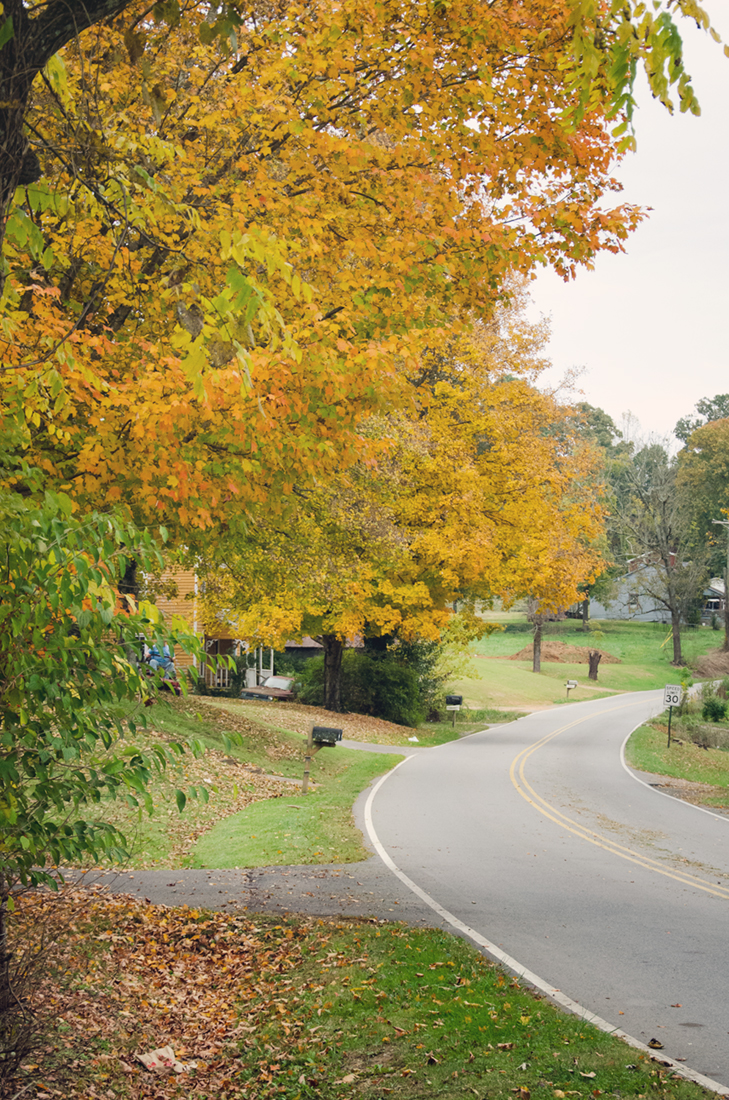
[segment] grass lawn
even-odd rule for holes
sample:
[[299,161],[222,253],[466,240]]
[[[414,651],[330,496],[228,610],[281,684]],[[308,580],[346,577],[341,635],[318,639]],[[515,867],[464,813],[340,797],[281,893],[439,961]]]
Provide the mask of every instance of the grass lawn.
[[626,747],[626,760],[633,768],[682,781],[673,787],[669,784],[668,789],[680,797],[695,804],[715,809],[729,809],[729,750],[714,748],[705,749],[681,736],[680,725],[672,727],[672,736],[680,737],[680,743],[672,741],[670,749],[667,744],[667,713],[641,727],[633,733]]
[[241,812],[226,817],[201,836],[185,865],[195,867],[212,867],[219,868],[342,862],[356,862],[370,856],[353,821],[352,806],[359,793],[380,775],[401,760],[402,756],[367,753],[338,746],[321,750],[312,758],[311,779],[315,785],[305,797],[298,788],[283,796],[251,805]]
[[[671,664],[672,648],[668,628],[658,624],[613,622],[593,622],[590,633],[583,632],[573,620],[547,625],[544,641],[555,640],[566,644],[600,649],[619,658],[620,664],[600,663],[597,683],[589,682],[587,663],[562,663],[542,661],[542,671],[538,675],[531,672],[531,660],[509,661],[502,659],[518,652],[531,642],[531,634],[524,623],[506,624],[506,629],[474,643],[472,650],[476,677],[463,679],[452,685],[452,690],[461,692],[472,706],[533,707],[557,705],[566,701],[565,681],[576,678],[580,686],[570,692],[570,702],[597,698],[617,692],[646,690],[676,681],[678,672]],[[689,664],[718,644],[716,632],[704,628],[684,633],[684,654]]]
[[[320,751],[313,759],[309,796],[302,797],[300,787],[303,774],[304,740],[298,732],[252,721],[241,708],[214,706],[206,698],[191,697],[158,702],[148,715],[150,729],[136,734],[138,742],[149,745],[155,741],[199,739],[206,749],[200,758],[188,753],[167,772],[152,775],[149,790],[155,808],[152,815],[131,807],[122,799],[103,801],[99,816],[118,827],[127,837],[131,868],[202,866],[218,867],[351,861],[367,858],[359,830],[355,827],[350,809],[358,794],[377,776],[402,759],[397,755],[377,755],[341,748]],[[195,787],[208,797],[189,798],[181,814],[177,807],[175,792]],[[227,748],[223,739],[226,734],[234,740]]]
[[566,702],[565,681],[570,678],[578,679],[581,686],[570,692],[570,702],[603,697],[612,693],[602,683],[589,688],[585,665],[543,663],[541,674],[534,674],[526,663],[476,658],[473,663],[481,676],[461,679],[450,684],[448,689],[463,694],[465,702],[474,707],[510,707],[528,709],[558,705]]
[[[526,712],[514,710],[501,710],[491,707],[470,706],[465,703],[460,711],[450,712],[443,721],[434,723],[430,722],[420,727],[417,732],[418,739],[425,744],[441,744],[482,730],[494,725],[498,725],[513,721],[524,716]],[[455,724],[452,718],[455,714]]]
[[[532,995],[465,942],[440,930],[414,930],[398,924],[314,920],[309,922],[153,906],[137,900],[75,890],[59,902],[39,893],[26,898],[13,918],[11,947],[34,941],[43,928],[59,953],[37,992],[42,1047],[17,1076],[9,1093],[53,1096],[205,1100],[381,1100],[390,1095],[401,1100],[464,1100],[469,1097],[509,1100],[615,1097],[697,1099],[707,1094],[661,1064]],[[135,1054],[168,1045],[188,1069],[179,1075],[145,1072]]]

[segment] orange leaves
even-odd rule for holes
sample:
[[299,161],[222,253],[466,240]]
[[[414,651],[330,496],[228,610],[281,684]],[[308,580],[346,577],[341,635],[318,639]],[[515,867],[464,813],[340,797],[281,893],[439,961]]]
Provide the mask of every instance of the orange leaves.
[[[564,84],[572,7],[561,0],[497,0],[489,6],[458,0],[439,10],[348,0],[339,5],[295,2],[242,22],[223,50],[202,9],[192,5],[175,25],[104,26],[67,49],[63,105],[39,84],[30,119],[48,177],[18,195],[16,235],[9,248],[5,361],[17,369],[2,377],[6,404],[19,399],[28,409],[29,452],[86,500],[106,501],[110,485],[142,515],[165,510],[184,524],[206,525],[265,502],[274,514],[292,505],[290,488],[372,458],[366,420],[411,402],[405,377],[458,314],[490,317],[511,272],[547,262],[568,275],[602,248],[618,249],[637,213],[605,206],[615,148],[597,103],[576,128],[563,122],[571,94]],[[53,392],[43,381],[47,366],[62,380]]]
[[[306,929],[261,928],[259,923],[225,914],[206,914],[184,907],[174,910],[92,890],[65,890],[59,898],[40,893],[23,899],[18,921],[52,928],[54,941],[60,938],[67,970],[82,978],[80,982],[49,983],[38,995],[39,1008],[64,1021],[54,1040],[64,1059],[83,1057],[75,1063],[77,1080],[63,1081],[63,1093],[68,1096],[103,1095],[111,1083],[138,1097],[183,1097],[190,1094],[191,1082],[206,1095],[222,1096],[233,1080],[238,1081],[242,1067],[240,1040],[266,1018],[274,999],[280,997],[280,974],[302,962],[304,941],[322,941],[322,934]],[[135,1054],[170,1045],[182,1064],[197,1063],[194,1078],[184,1072],[170,1075],[148,1072],[135,1059]]]
[[254,530],[231,529],[212,549],[202,543],[195,549],[204,562],[206,617],[211,624],[224,618],[236,636],[269,645],[303,634],[384,635],[437,640],[449,622],[454,602],[465,603],[468,630],[475,633],[483,627],[471,612],[476,601],[535,594],[548,606],[562,607],[576,600],[576,587],[593,576],[600,560],[594,546],[602,518],[587,454],[580,452],[566,425],[565,412],[532,385],[542,363],[543,327],[527,325],[516,309],[504,309],[490,325],[473,324],[433,336],[410,377],[400,374],[410,388],[410,414],[391,412],[362,425],[371,442],[371,460],[334,476],[323,470],[316,485],[299,492],[296,507],[288,510],[283,524],[258,513]]

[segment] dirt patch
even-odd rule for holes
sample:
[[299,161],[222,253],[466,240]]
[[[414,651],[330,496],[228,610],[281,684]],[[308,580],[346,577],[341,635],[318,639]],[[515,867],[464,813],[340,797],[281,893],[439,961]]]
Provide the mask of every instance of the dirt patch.
[[[587,647],[571,645],[555,640],[544,640],[541,647],[541,660],[546,662],[565,663],[589,663],[589,653],[594,651],[594,647]],[[517,653],[506,658],[510,660],[533,660],[533,643],[530,643]],[[622,663],[620,658],[606,652],[599,650],[603,663]]]
[[716,649],[698,659],[696,663],[696,672],[698,676],[716,679],[729,676],[729,653],[720,649]]
[[725,788],[675,777],[661,777],[660,782],[653,781],[650,785],[656,789],[697,806],[703,806],[718,814],[729,815],[729,794]]

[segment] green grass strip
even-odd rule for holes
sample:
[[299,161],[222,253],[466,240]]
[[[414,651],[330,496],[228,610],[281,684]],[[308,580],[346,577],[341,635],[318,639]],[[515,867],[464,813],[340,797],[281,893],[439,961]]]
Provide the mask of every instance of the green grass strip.
[[369,854],[354,823],[352,807],[358,795],[376,778],[404,759],[398,755],[372,753],[338,747],[321,750],[312,760],[311,781],[317,786],[305,796],[297,788],[288,796],[257,803],[221,821],[200,839],[187,862],[187,866],[220,868],[343,862],[355,862],[368,858]]
[[[413,930],[403,926],[318,922],[301,965],[281,975],[279,992],[245,1002],[242,1023],[256,1023],[244,1041],[240,1072],[233,1081],[232,1095],[256,1096],[256,1100],[297,1100],[347,1098],[378,1100],[389,1095],[406,1100],[463,1100],[470,1097],[510,1100],[615,1097],[670,1097],[679,1100],[696,1100],[707,1094],[659,1063],[531,994],[466,943],[439,930]],[[295,923],[275,928],[280,937],[291,936]]]
[[[705,749],[687,740],[673,741],[669,749],[667,742],[667,715],[649,724],[642,726],[633,733],[626,747],[626,761],[634,768],[656,774],[688,780],[697,783],[702,783],[725,789],[729,788],[729,752],[721,749]],[[681,731],[674,726],[672,733],[679,737]]]

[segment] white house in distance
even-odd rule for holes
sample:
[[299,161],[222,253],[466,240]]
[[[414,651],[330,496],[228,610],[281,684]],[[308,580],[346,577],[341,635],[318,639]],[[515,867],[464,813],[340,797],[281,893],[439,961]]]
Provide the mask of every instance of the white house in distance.
[[[615,597],[603,604],[597,599],[590,599],[590,619],[596,619],[670,623],[670,613],[664,605],[649,594],[652,575],[655,571],[655,565],[638,558],[628,563],[628,572],[615,580]],[[721,578],[712,578],[703,593],[702,622],[709,622],[713,613],[723,620],[725,605],[725,584]]]

